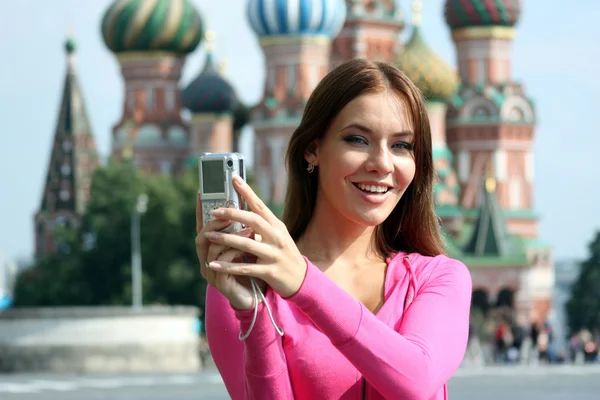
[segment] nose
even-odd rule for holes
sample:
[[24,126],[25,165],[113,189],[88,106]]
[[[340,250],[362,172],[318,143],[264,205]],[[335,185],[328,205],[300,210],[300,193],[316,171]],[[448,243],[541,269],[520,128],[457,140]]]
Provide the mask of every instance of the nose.
[[378,146],[373,148],[369,155],[368,160],[366,164],[366,169],[369,171],[376,172],[382,175],[391,173],[393,170],[393,162],[392,158],[393,156],[389,150],[384,146]]

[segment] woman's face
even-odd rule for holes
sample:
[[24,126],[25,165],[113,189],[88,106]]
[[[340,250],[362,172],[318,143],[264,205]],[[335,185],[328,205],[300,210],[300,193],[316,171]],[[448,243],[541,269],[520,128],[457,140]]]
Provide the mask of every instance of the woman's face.
[[410,121],[408,110],[403,101],[389,91],[380,93],[363,95],[348,103],[334,119],[325,136],[317,141],[314,153],[306,152],[306,159],[317,166],[315,173],[319,173],[319,184],[317,200],[326,204],[318,204],[317,208],[324,206],[330,212],[335,212],[355,223],[367,226],[376,226],[384,222],[393,210],[412,181],[415,175],[415,163],[413,151],[414,129]]

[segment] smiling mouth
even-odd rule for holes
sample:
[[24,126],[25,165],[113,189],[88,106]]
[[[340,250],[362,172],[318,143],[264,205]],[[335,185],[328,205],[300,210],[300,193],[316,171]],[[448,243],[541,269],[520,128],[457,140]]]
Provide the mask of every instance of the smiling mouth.
[[390,188],[390,187],[383,185],[372,185],[357,183],[353,183],[354,186],[360,190],[365,193],[378,195],[382,195],[388,192]]

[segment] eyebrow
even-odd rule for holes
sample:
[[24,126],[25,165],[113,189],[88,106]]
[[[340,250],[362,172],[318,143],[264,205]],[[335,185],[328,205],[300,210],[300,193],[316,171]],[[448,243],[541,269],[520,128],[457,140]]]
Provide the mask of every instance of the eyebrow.
[[[356,129],[368,134],[373,134],[374,132],[369,128],[359,123],[351,123],[342,129],[342,131],[352,128]],[[392,134],[392,136],[397,137],[411,137],[415,134],[412,131],[408,130],[404,131],[398,132]]]

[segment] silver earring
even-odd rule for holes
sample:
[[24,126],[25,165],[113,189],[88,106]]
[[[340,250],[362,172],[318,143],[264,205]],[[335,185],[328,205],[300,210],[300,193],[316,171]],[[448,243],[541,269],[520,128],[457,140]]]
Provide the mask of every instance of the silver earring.
[[309,163],[307,169],[307,171],[310,175],[313,171],[314,173],[315,165],[313,163]]

